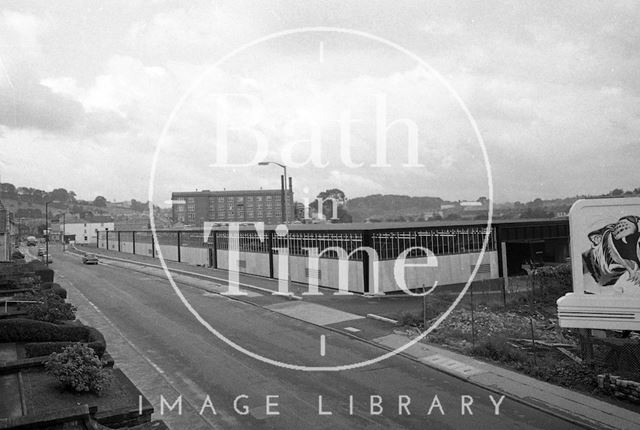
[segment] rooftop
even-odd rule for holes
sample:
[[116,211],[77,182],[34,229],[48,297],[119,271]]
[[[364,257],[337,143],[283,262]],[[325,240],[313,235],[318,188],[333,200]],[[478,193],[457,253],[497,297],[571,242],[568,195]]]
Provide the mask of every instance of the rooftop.
[[[184,191],[172,192],[172,199],[176,197],[187,197],[210,196],[226,196],[249,195],[270,195],[282,193],[280,187],[278,189],[271,189],[249,190],[235,190],[213,191],[208,190],[196,191]],[[286,191],[289,192],[288,188]]]

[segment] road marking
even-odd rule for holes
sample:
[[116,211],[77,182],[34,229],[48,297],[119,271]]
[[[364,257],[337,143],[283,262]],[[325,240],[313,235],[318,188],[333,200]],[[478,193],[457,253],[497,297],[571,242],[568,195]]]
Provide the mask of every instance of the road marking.
[[[449,373],[453,373],[467,377],[483,373],[487,371],[471,365],[436,353],[426,344],[419,342],[405,350],[403,353],[412,357],[426,364]],[[374,340],[374,342],[381,344],[387,347],[395,349],[404,345],[411,339],[406,336],[395,334],[391,334]]]
[[[73,284],[67,277],[65,281],[74,289],[76,294],[88,303],[95,311],[115,332],[123,341],[127,344],[146,362],[157,371],[160,376],[178,395],[182,394],[176,385],[176,382],[155,363],[120,330],[106,315],[77,288]],[[209,425],[211,428],[215,429],[219,428],[218,425],[203,415],[199,415],[199,418]],[[197,411],[199,410],[198,406],[188,399],[183,400],[192,408]],[[58,274],[61,278],[65,278],[62,274]]]
[[319,59],[320,63],[324,63],[324,41],[320,41],[319,48]]
[[325,335],[321,335],[320,338],[320,355],[324,357],[325,356],[326,348],[326,340]]
[[362,330],[352,327],[345,327],[344,330],[354,333],[360,332]]
[[267,306],[266,308],[279,313],[317,325],[325,325],[334,324],[357,319],[363,319],[363,316],[341,311],[325,306],[312,303],[300,302],[283,302]]
[[[92,253],[98,257],[111,260],[113,262],[118,262],[123,263],[125,268],[132,268],[128,265],[158,269],[164,272],[163,266],[153,264],[125,259],[97,253]],[[224,283],[229,283],[228,279],[218,277],[174,268],[169,268],[169,271],[174,274],[183,274],[191,277],[208,280],[212,280]],[[259,291],[270,295],[274,295],[274,290],[251,284],[243,283],[241,281],[240,286],[245,288]],[[289,293],[288,299],[298,300],[302,300],[302,296],[297,296],[292,293]],[[242,275],[253,276],[258,276],[244,273]],[[165,275],[161,275],[162,278],[167,279]],[[75,248],[79,252],[84,252]],[[159,275],[152,274],[154,277]],[[115,265],[111,267],[120,267]]]

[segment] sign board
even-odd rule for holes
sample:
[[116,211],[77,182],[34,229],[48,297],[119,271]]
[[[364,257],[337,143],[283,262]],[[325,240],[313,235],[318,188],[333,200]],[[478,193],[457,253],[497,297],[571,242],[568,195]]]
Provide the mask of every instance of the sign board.
[[640,330],[640,198],[582,199],[573,205],[569,213],[573,291],[557,301],[559,322],[562,327],[627,330]]

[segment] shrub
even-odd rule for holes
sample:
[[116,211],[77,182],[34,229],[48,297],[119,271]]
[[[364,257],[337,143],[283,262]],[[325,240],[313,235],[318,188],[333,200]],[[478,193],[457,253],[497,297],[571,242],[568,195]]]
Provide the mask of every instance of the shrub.
[[51,282],[45,282],[41,284],[40,289],[43,290],[50,290],[54,292],[59,295],[62,299],[66,299],[67,297],[67,291],[57,283]]
[[51,289],[42,291],[38,290],[14,296],[18,300],[33,301],[38,303],[28,303],[20,304],[20,308],[24,308],[28,318],[48,322],[54,322],[68,320],[74,320],[76,307],[67,302]]
[[54,271],[46,266],[42,261],[38,260],[33,260],[25,264],[29,270],[33,271],[40,278],[40,282],[54,282]]
[[16,318],[14,319],[0,320],[0,342],[19,342],[24,343],[25,352],[27,357],[45,356],[55,352],[61,352],[65,347],[80,341],[90,347],[101,357],[106,349],[106,342],[103,335],[93,327],[81,325],[61,325],[28,319]]
[[93,392],[98,394],[108,387],[111,381],[112,377],[111,373],[107,370],[103,369],[103,364],[92,348],[77,343],[70,346],[65,347],[61,353],[52,353],[49,357],[45,364],[46,370],[60,381],[64,387],[80,392],[87,391]]
[[523,364],[528,363],[529,359],[527,354],[508,345],[507,340],[501,337],[490,337],[476,345],[471,351],[473,355],[475,355],[489,358],[496,361],[506,363],[516,363]]
[[85,326],[75,328],[81,329],[74,334],[76,335],[60,341],[50,341],[30,343],[25,343],[24,345],[26,356],[31,357],[45,356],[55,352],[60,352],[66,347],[74,344],[80,342],[91,348],[101,358],[106,350],[106,342],[102,334],[96,328]]
[[597,375],[606,371],[606,367],[599,364],[578,363],[571,361],[567,361],[547,360],[549,361],[540,363],[536,366],[532,364],[523,368],[524,372],[539,379],[570,388],[576,388],[590,391],[598,388],[597,379]]
[[398,325],[405,326],[411,326],[418,327],[422,325],[422,316],[409,312],[401,312],[398,318]]
[[566,263],[554,266],[543,266],[536,269],[533,274],[534,284],[538,286],[544,294],[550,294],[554,299],[572,291],[572,274],[570,264]]

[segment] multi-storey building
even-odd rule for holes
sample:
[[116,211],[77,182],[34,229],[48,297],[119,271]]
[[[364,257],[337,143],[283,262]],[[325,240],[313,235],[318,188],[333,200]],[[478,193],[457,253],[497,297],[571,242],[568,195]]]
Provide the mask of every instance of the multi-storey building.
[[76,219],[72,220],[68,220],[62,225],[65,235],[68,239],[80,244],[96,243],[97,233],[99,231],[114,231],[114,221],[109,217],[95,217],[90,220]]
[[[172,192],[172,199],[173,221],[189,225],[202,225],[204,221],[219,222],[263,222],[267,224],[277,224],[283,221],[282,206],[282,193],[281,189],[264,190],[212,191],[207,190],[190,192]],[[292,190],[287,189],[285,193],[285,210],[287,221],[294,221],[295,215]]]

